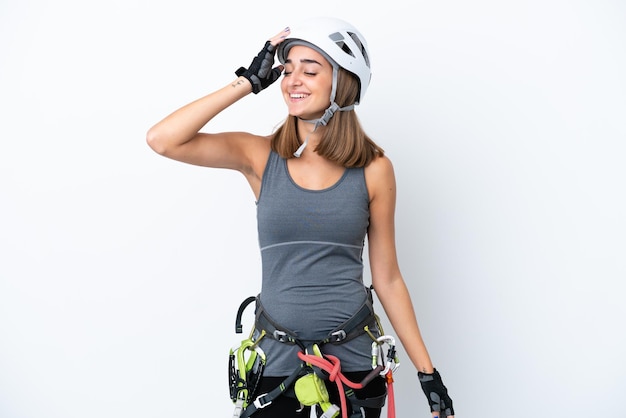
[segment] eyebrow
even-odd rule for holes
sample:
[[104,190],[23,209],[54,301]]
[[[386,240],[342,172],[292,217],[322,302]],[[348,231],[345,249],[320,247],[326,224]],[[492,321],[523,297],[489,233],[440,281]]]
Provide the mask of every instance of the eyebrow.
[[[313,59],[301,59],[300,61],[301,63],[310,64],[310,63],[317,64],[321,66],[323,65],[319,62]],[[287,63],[292,63],[294,62],[290,59],[288,59],[284,62]]]

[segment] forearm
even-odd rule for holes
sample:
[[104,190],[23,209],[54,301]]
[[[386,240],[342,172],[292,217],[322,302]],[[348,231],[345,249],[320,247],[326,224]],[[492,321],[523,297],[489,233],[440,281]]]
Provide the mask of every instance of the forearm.
[[426,346],[421,334],[415,315],[410,295],[403,280],[400,278],[381,285],[375,285],[376,293],[395,332],[411,361],[417,370],[425,373],[432,373],[434,368]]
[[250,82],[245,77],[239,77],[231,83],[195,101],[190,103],[175,111],[156,124],[148,131],[147,138],[148,144],[159,153],[164,154],[167,150],[184,144],[189,141],[211,120],[222,111],[251,92]]

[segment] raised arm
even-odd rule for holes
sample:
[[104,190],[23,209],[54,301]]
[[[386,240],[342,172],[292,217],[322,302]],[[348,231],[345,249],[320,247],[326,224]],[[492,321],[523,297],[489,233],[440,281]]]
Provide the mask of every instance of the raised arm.
[[211,167],[236,169],[245,173],[249,171],[252,164],[251,159],[255,149],[263,142],[261,137],[244,132],[200,133],[201,129],[217,115],[225,109],[252,92],[257,93],[272,84],[280,75],[283,69],[281,65],[273,68],[275,48],[286,36],[290,30],[286,29],[269,40],[247,69],[242,67],[236,72],[238,76],[233,82],[211,93],[180,108],[153,126],[147,133],[147,143],[156,152],[169,158],[192,164]]
[[230,84],[189,104],[177,110],[156,124],[148,131],[147,138],[148,145],[155,151],[163,156],[187,163],[204,166],[237,169],[240,153],[235,151],[241,147],[241,138],[244,133],[222,133],[208,134],[199,132],[207,123],[223,110],[251,92],[251,85],[244,77],[239,77]]

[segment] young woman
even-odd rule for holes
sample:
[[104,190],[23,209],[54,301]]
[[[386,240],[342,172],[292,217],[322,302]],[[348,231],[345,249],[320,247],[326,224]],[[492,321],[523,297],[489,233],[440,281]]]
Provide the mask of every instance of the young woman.
[[[248,68],[240,68],[233,82],[175,111],[149,130],[146,141],[158,154],[190,164],[238,170],[247,180],[257,201],[258,229],[262,260],[262,282],[257,304],[255,339],[268,358],[256,394],[265,394],[275,389],[303,363],[298,354],[316,344],[326,358],[340,359],[342,374],[351,381],[360,383],[372,370],[372,341],[380,332],[373,318],[369,288],[364,286],[362,256],[365,239],[368,243],[372,286],[395,332],[415,367],[434,416],[454,414],[452,402],[438,372],[434,368],[419,330],[411,300],[397,262],[394,229],[396,188],[392,164],[383,151],[362,129],[353,108],[364,98],[370,79],[370,62],[365,39],[352,25],[338,19],[318,18],[307,21],[292,33],[288,28],[270,39]],[[244,132],[200,133],[201,129],[218,114],[250,93],[258,93],[276,81],[282,73],[281,91],[289,113],[285,121],[274,133],[265,136]],[[361,401],[384,398],[387,382],[379,375],[357,389],[342,413],[357,417],[379,417],[382,403]],[[286,391],[266,406],[263,399],[244,411],[242,416],[289,418],[309,414],[310,408],[301,408],[301,400]],[[344,394],[327,382],[331,402],[337,404]],[[361,312],[366,312],[365,319],[354,319]],[[273,68],[275,54],[281,64]]]

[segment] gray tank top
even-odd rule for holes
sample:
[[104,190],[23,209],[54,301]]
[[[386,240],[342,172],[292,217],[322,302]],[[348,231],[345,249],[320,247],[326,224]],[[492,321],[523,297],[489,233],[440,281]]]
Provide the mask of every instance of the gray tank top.
[[[304,341],[313,342],[323,339],[334,329],[357,312],[367,297],[363,281],[363,246],[369,222],[369,198],[363,168],[348,168],[334,186],[321,190],[308,190],[297,185],[288,173],[287,161],[271,151],[263,176],[260,195],[257,204],[258,235],[262,261],[262,276],[261,301],[266,312],[279,324],[293,331]],[[343,371],[357,371],[371,368],[371,338],[365,334],[341,345],[324,345],[323,352],[340,357]],[[300,364],[297,355],[298,347],[281,343],[269,338],[263,338],[260,345],[267,355],[266,376],[288,376]]]

